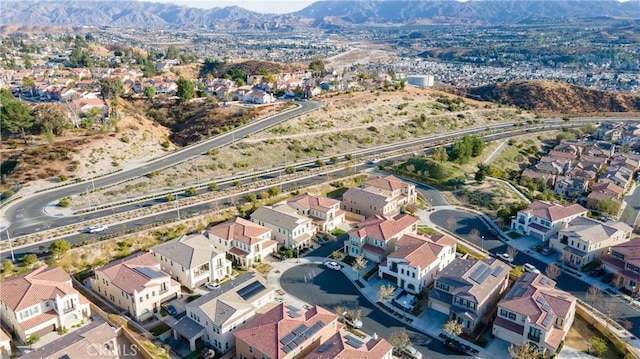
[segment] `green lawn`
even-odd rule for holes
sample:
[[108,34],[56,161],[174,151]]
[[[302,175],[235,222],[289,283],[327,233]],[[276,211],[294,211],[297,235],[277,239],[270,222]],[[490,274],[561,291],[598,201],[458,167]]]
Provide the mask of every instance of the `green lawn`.
[[158,336],[166,332],[170,329],[172,329],[165,323],[161,323],[151,329],[150,330],[151,334],[155,336]]
[[522,237],[519,233],[515,232],[511,232],[507,234],[507,236],[515,240],[520,238]]
[[438,233],[436,230],[428,226],[418,226],[417,233],[420,234],[430,236]]

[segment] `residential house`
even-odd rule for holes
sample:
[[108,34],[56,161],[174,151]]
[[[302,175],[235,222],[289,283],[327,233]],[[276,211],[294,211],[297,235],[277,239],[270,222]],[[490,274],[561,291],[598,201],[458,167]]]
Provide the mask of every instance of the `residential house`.
[[82,322],[91,315],[89,301],[72,286],[72,279],[61,267],[55,267],[43,266],[26,274],[6,279],[0,282],[0,317],[8,329],[24,343],[31,334],[41,336],[60,329],[69,328]]
[[244,94],[242,101],[257,104],[267,104],[271,103],[275,101],[273,95],[262,90],[254,89]]
[[597,140],[601,140],[615,142],[619,140],[622,135],[624,131],[624,123],[618,122],[609,121],[605,121],[600,124],[596,130],[594,136]]
[[626,154],[617,154],[612,158],[611,158],[609,166],[612,168],[620,167],[624,167],[628,169],[633,172],[634,172],[640,169],[640,156],[636,155]]
[[584,141],[580,140],[575,140],[563,139],[561,143],[553,148],[554,151],[562,152],[567,153],[571,153],[579,157],[581,156],[584,150],[585,146]]
[[429,307],[447,315],[452,319],[461,324],[466,332],[473,332],[480,323],[488,323],[493,309],[503,293],[507,289],[510,266],[495,258],[480,260],[456,259],[434,277],[435,286],[429,293]]
[[313,223],[319,232],[329,232],[336,228],[337,225],[345,221],[345,212],[340,209],[340,201],[329,198],[318,196],[307,192],[306,193],[287,200],[288,205],[296,209],[298,214],[306,216],[312,219]]
[[555,288],[555,282],[542,274],[530,273],[525,273],[516,282],[511,289],[498,304],[497,316],[493,323],[492,334],[496,337],[504,340],[514,345],[520,345],[530,343],[544,352],[544,357],[553,357],[559,350],[574,320],[576,303],[576,298],[569,293]]
[[633,295],[637,294],[640,287],[640,240],[633,240],[631,241],[611,246],[609,255],[601,259],[601,267],[607,272],[616,274],[614,286],[623,288]]
[[512,229],[521,234],[531,236],[546,242],[557,234],[558,230],[564,226],[573,219],[580,216],[586,216],[588,210],[577,204],[573,204],[565,206],[558,204],[542,201],[534,201],[525,209],[518,212],[516,218],[511,224]]
[[336,359],[368,359],[372,358],[381,359],[393,359],[393,345],[383,338],[374,337],[364,341],[343,329],[341,329],[333,335],[327,338],[325,342],[312,352],[305,356],[305,359],[325,359],[329,358]]
[[631,238],[632,228],[623,222],[603,222],[585,217],[576,217],[568,223],[567,227],[559,230],[558,236],[550,241],[551,246],[557,249],[562,254],[562,258],[566,264],[579,268],[602,257],[608,253],[611,246],[630,241]]
[[435,234],[429,237],[415,234],[405,234],[396,242],[394,251],[380,264],[378,272],[379,277],[394,281],[398,287],[414,294],[419,294],[433,283],[433,277],[454,260],[456,256],[456,241],[447,235]]
[[587,197],[586,207],[591,210],[595,211],[599,211],[600,203],[603,201],[612,201],[616,202],[620,209],[622,207],[623,201],[617,196],[607,192],[592,191]]
[[602,193],[607,194],[615,198],[621,198],[624,192],[624,189],[612,183],[608,182],[603,182],[605,183],[597,183],[593,184],[591,188],[592,192],[598,192]]
[[263,206],[259,208],[251,214],[251,221],[265,227],[270,228],[273,232],[273,239],[277,241],[283,246],[289,249],[298,249],[302,247],[307,247],[311,245],[311,240],[315,235],[315,228],[312,219],[298,214],[296,209],[286,204],[281,204],[274,206]]
[[214,246],[225,249],[235,262],[244,267],[249,267],[256,263],[260,262],[278,250],[278,242],[272,239],[272,230],[268,228],[244,219],[240,217],[235,218],[212,227],[207,230],[206,234]]
[[567,177],[581,179],[585,180],[589,183],[591,183],[596,179],[597,175],[597,171],[587,170],[583,169],[577,165],[575,167],[568,172],[566,174]]
[[98,316],[94,316],[92,321],[84,326],[38,348],[38,349],[20,356],[21,359],[36,359],[49,358],[80,359],[93,358],[112,359],[145,359],[141,352],[142,349],[133,344],[129,338],[130,333],[126,333],[123,327],[115,328]]
[[598,178],[597,183],[611,183],[622,188],[626,190],[631,186],[631,181],[633,178],[634,171],[631,170],[626,167],[618,167],[614,168],[610,168]]
[[95,275],[90,281],[91,289],[119,308],[130,313],[133,318],[138,321],[143,321],[153,316],[153,314],[160,311],[162,303],[181,295],[180,283],[174,280],[167,274],[161,271],[161,265],[157,258],[150,252],[140,252],[112,262],[102,267],[95,269]]
[[303,358],[315,351],[337,332],[342,326],[338,321],[338,317],[333,313],[316,305],[306,310],[302,310],[280,303],[274,308],[263,314],[257,316],[234,333],[236,345],[236,357],[242,359],[260,358],[267,359],[284,359]]
[[547,185],[554,186],[556,179],[556,175],[548,173],[537,172],[537,171],[527,168],[522,172],[521,177],[521,184],[523,179],[528,178],[534,180],[541,181]]
[[77,107],[79,113],[84,114],[88,112],[92,109],[95,108],[103,112],[107,110],[107,107],[104,100],[95,98],[96,99],[88,98],[82,98],[70,101]]
[[256,311],[267,304],[272,303],[274,299],[274,292],[261,277],[252,277],[228,290],[219,289],[212,291],[193,301],[186,304],[186,315],[172,327],[174,339],[184,338],[189,341],[191,350],[195,350],[199,342],[204,341],[215,348],[218,352],[226,353],[233,349],[235,345],[234,333],[241,328],[256,315]]
[[554,187],[554,191],[556,195],[561,196],[565,198],[569,198],[576,199],[582,196],[588,189],[589,181],[581,178],[575,178],[562,176],[558,176]]
[[402,207],[415,202],[417,194],[415,189],[415,185],[408,183],[402,181],[394,176],[390,175],[385,177],[379,177],[366,181],[361,188],[351,188],[343,194],[342,209],[348,211],[367,217],[375,215],[392,216],[400,212]]
[[533,166],[534,170],[541,173],[546,173],[554,175],[562,175],[571,168],[572,164],[572,160],[563,158],[550,157],[546,156],[541,158],[537,164]]
[[607,142],[597,142],[585,150],[583,156],[589,156],[605,158],[609,158],[614,155],[615,149],[615,145],[611,143]]
[[214,242],[203,235],[199,234],[194,234],[184,235],[178,238],[153,247],[151,252],[155,258],[159,261],[161,270],[166,273],[186,287],[192,289],[211,281],[219,281],[231,274],[232,268],[231,262],[226,259],[226,254],[224,250],[219,250],[214,247]]
[[366,219],[359,223],[357,227],[348,232],[348,237],[345,241],[344,252],[348,255],[355,257],[362,256],[368,260],[378,263],[381,263],[396,247],[396,241],[405,234],[415,234],[417,230],[417,219],[411,215],[401,214],[394,217],[387,217],[379,215],[375,215]]
[[549,151],[548,156],[552,158],[561,158],[570,160],[574,161],[578,159],[578,155],[577,153],[567,152],[558,151],[554,149],[553,149]]

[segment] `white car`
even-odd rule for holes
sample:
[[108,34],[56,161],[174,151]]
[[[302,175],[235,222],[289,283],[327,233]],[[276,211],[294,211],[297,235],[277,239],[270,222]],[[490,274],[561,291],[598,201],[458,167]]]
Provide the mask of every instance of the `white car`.
[[523,266],[523,267],[525,271],[534,273],[538,274],[542,273],[536,267],[529,263],[525,263]]
[[357,329],[361,329],[363,325],[362,321],[358,319],[353,319],[348,316],[348,312],[345,311],[343,314],[345,323],[350,326]]
[[207,288],[213,290],[220,288],[220,285],[218,283],[214,282],[208,282],[206,285]]
[[340,270],[341,268],[340,264],[334,261],[327,261],[326,263],[325,261],[325,266],[330,269],[335,270]]
[[89,227],[88,227],[87,231],[90,233],[96,233],[101,232],[108,229],[108,227],[104,225],[94,225]]
[[513,261],[513,259],[509,254],[505,253],[498,253],[497,256],[501,259],[509,263],[512,263]]
[[406,359],[421,359],[422,357],[422,353],[421,353],[413,347],[409,345],[407,345],[399,349],[394,347],[393,350],[393,354],[401,358]]
[[369,163],[372,164],[376,164],[380,162],[381,161],[377,158],[374,158],[370,160]]

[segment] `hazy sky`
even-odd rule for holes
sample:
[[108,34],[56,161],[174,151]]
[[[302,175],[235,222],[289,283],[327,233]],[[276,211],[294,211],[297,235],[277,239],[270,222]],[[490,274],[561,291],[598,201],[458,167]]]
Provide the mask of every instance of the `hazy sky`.
[[300,10],[316,1],[302,0],[248,0],[242,1],[228,0],[144,0],[146,1],[167,3],[171,3],[193,7],[207,9],[215,7],[235,6],[239,6],[252,11],[263,13],[286,13]]

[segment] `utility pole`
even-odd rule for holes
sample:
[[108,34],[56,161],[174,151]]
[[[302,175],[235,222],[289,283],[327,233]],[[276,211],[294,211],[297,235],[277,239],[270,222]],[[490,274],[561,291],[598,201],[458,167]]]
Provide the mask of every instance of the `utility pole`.
[[180,208],[178,203],[179,199],[179,194],[176,194],[176,204],[178,220],[182,219],[181,218],[180,213]]

